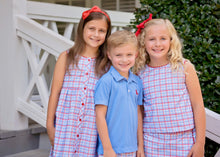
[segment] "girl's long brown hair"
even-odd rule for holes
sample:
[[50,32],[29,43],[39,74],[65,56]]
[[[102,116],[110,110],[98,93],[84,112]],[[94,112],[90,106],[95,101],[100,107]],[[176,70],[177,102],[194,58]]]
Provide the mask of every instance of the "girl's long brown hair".
[[80,55],[84,50],[86,44],[83,38],[83,30],[86,23],[92,20],[94,20],[105,19],[107,23],[108,27],[104,43],[99,47],[99,52],[97,58],[96,56],[95,71],[96,76],[100,77],[102,75],[107,71],[106,66],[107,62],[108,63],[106,51],[106,45],[107,39],[111,33],[111,21],[103,14],[99,12],[92,12],[84,21],[81,17],[79,24],[78,23],[77,33],[74,46],[69,49],[69,53],[68,54],[66,68],[68,72],[68,70],[70,65],[77,66],[79,61]]

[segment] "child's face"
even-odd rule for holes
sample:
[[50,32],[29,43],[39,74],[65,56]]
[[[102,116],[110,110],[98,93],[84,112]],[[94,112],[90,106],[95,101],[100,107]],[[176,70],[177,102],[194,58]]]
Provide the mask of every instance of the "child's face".
[[86,23],[84,27],[83,33],[83,37],[86,44],[86,48],[95,48],[95,49],[99,48],[99,46],[103,44],[105,40],[106,35],[108,27],[106,20],[102,19],[98,19],[96,20],[92,20]]
[[170,48],[170,44],[171,40],[170,35],[168,31],[168,30],[165,25],[152,25],[154,26],[150,26],[146,31],[145,42],[145,47],[150,57],[151,62],[157,61],[158,63],[162,64],[165,62],[167,62],[167,58],[168,52]]
[[113,48],[112,47],[108,53],[108,56],[112,63],[112,64],[117,71],[123,76],[127,78],[128,78],[128,74],[129,70],[135,63],[135,59],[137,54],[137,50],[136,46],[132,43],[128,43],[123,45],[122,45],[118,47]]

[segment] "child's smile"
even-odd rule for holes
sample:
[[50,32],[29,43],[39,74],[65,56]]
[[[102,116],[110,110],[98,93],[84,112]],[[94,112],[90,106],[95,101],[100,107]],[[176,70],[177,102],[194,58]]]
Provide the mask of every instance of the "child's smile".
[[123,76],[127,78],[128,78],[128,74],[131,67],[134,65],[137,51],[135,46],[131,43],[130,43],[114,48],[111,49],[109,53],[108,51],[108,56],[112,63],[112,64],[119,73]]
[[162,62],[167,61],[167,55],[170,48],[170,44],[171,40],[170,41],[170,36],[166,27],[167,26],[161,25],[156,25],[153,27],[149,27],[149,28],[146,33],[146,37],[145,41],[146,49],[150,57],[150,58],[153,65],[155,61],[156,64],[160,63],[164,63]]

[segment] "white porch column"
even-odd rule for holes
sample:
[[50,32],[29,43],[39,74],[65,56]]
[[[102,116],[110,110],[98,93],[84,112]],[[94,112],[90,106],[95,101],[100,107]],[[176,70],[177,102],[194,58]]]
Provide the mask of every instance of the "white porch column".
[[15,15],[18,14],[26,15],[26,0],[0,0],[0,60],[0,118],[0,130],[17,130],[24,129],[28,127],[28,118],[16,111],[16,103],[18,97],[24,95],[25,90],[27,86],[27,62],[23,48],[20,39],[16,36],[15,23],[16,22]]

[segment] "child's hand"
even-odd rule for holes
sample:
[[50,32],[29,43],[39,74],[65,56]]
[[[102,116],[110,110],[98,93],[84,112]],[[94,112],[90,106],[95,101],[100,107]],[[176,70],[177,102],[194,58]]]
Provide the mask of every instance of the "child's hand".
[[117,157],[117,156],[113,149],[108,149],[110,150],[104,150],[104,154],[103,157]]
[[199,143],[195,143],[191,149],[187,157],[204,157],[204,145],[203,145]]
[[48,127],[47,129],[47,133],[52,147],[54,147],[54,143],[55,131],[55,127]]
[[138,157],[145,157],[144,150],[143,148],[138,148],[138,152],[137,150],[136,155]]

